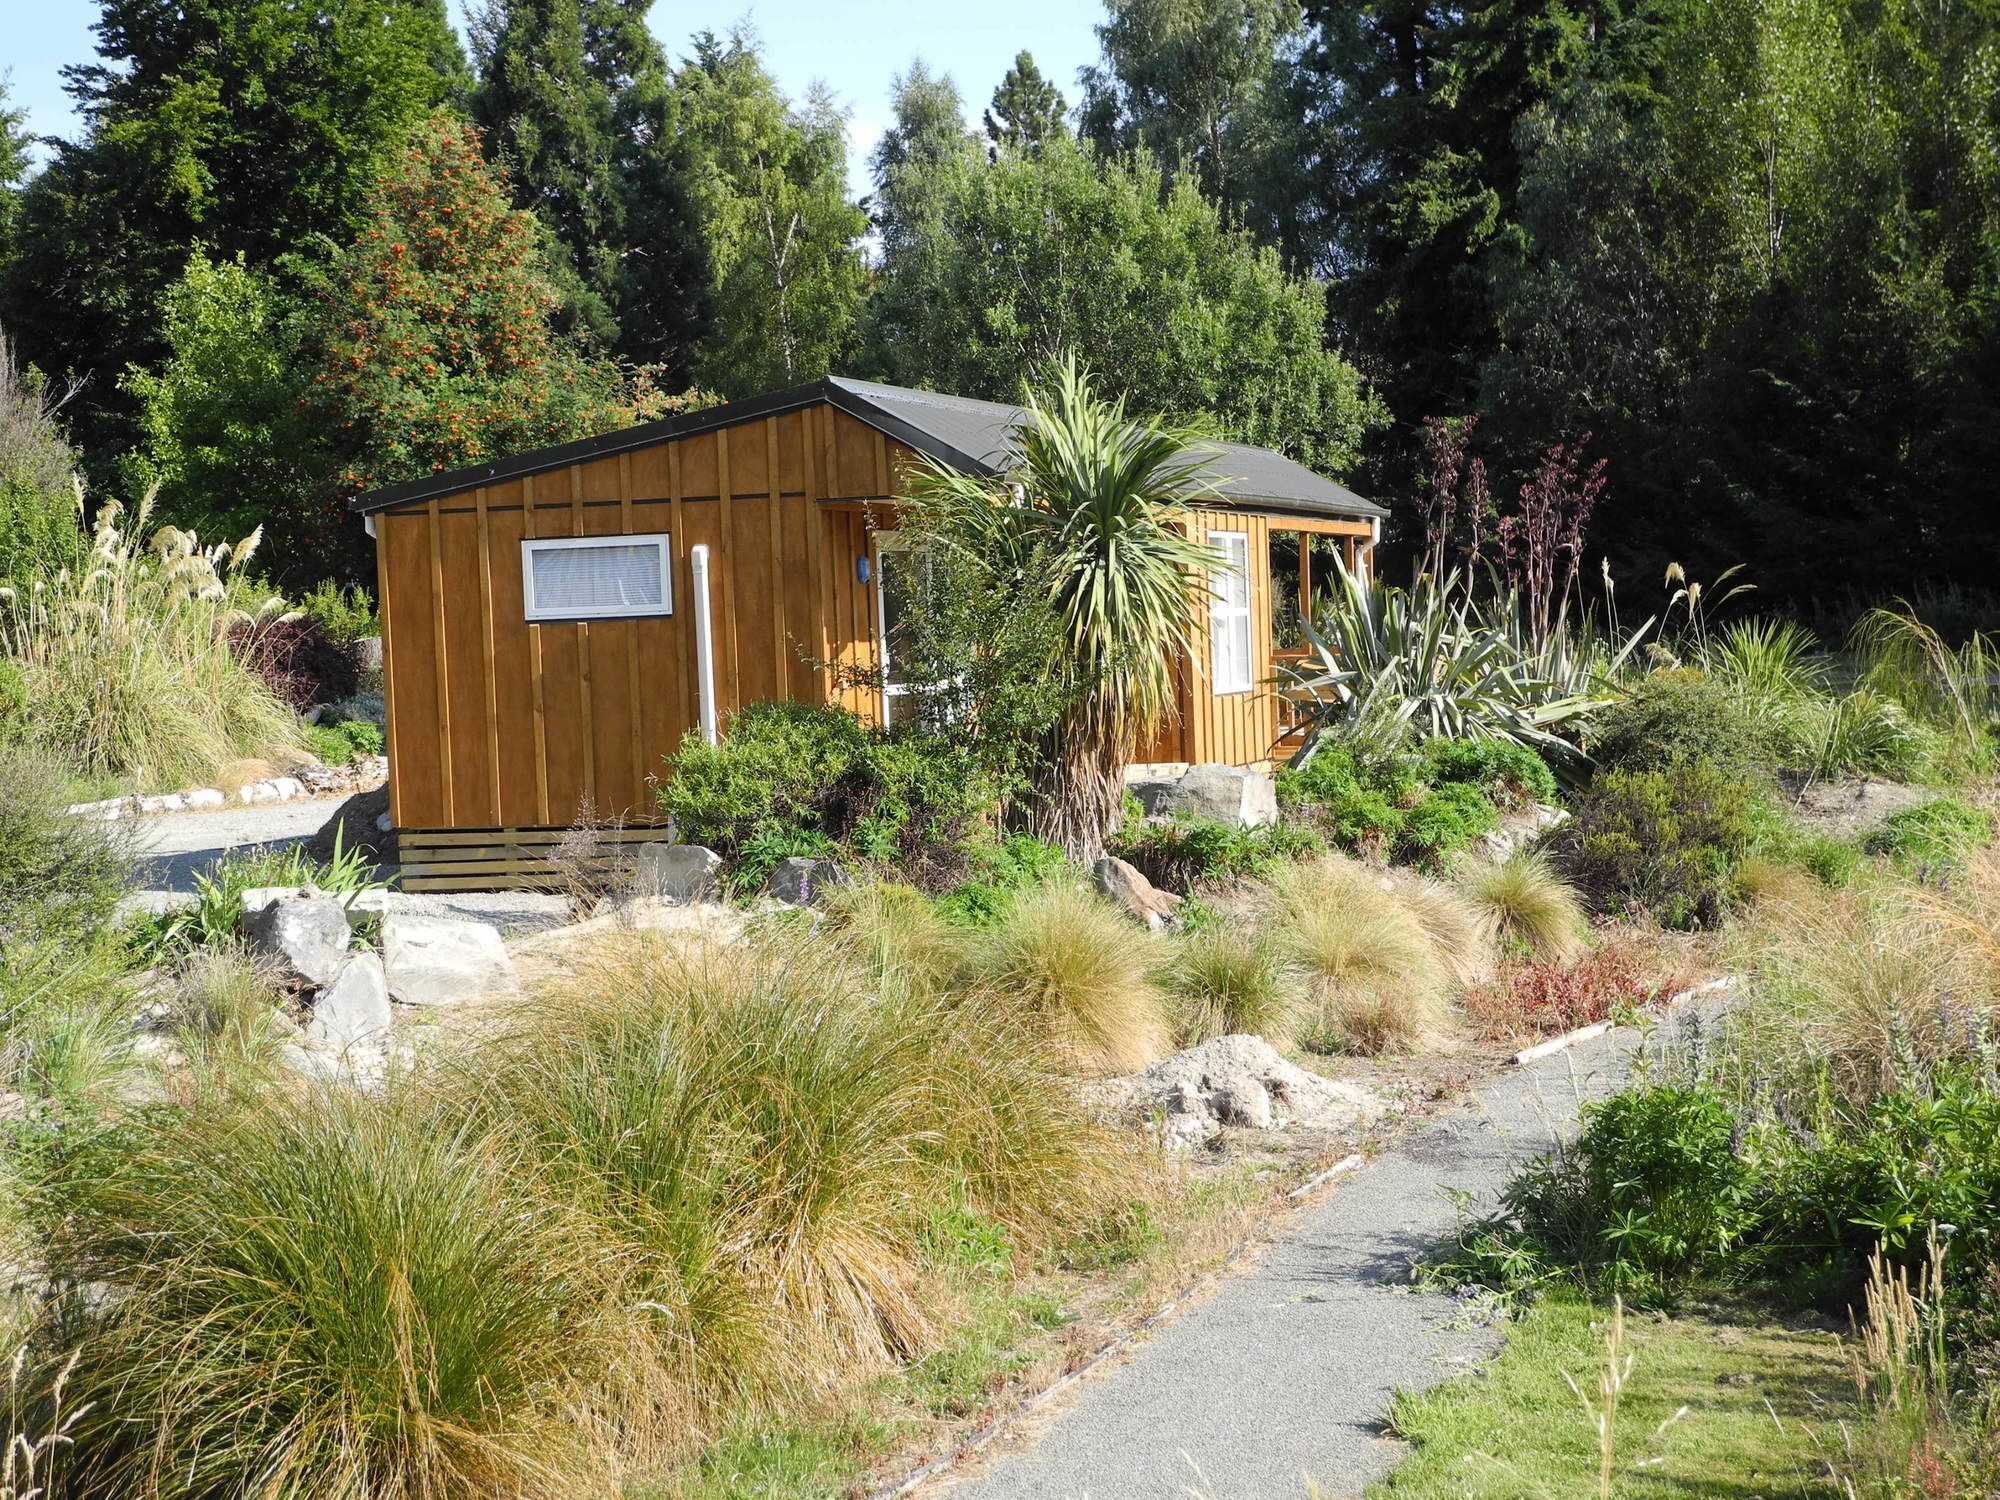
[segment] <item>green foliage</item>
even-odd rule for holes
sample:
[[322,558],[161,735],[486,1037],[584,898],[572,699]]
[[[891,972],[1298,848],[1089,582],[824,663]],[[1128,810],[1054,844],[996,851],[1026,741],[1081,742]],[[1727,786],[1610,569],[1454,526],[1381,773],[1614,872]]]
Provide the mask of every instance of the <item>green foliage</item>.
[[224,949],[242,935],[244,916],[242,897],[246,890],[269,887],[293,889],[309,884],[350,904],[358,894],[384,888],[361,851],[344,849],[338,832],[331,860],[322,863],[312,859],[299,847],[226,855],[193,877],[195,902],[145,920],[135,928],[134,943],[143,953],[169,955],[192,949]]
[[976,841],[966,849],[972,875],[937,899],[938,912],[954,923],[970,927],[990,927],[997,921],[1017,894],[1064,876],[1070,870],[1063,851],[1026,833],[1015,833],[998,842]]
[[0,329],[0,583],[52,572],[78,561],[83,551],[79,497],[73,476],[78,459],[57,422],[58,396],[39,373],[16,366],[12,343]]
[[298,606],[307,617],[319,623],[328,638],[336,642],[349,643],[368,637],[380,637],[381,621],[374,600],[366,588],[359,586],[345,587],[331,580],[322,580],[298,599]]
[[305,746],[320,761],[329,765],[350,765],[357,754],[381,754],[385,738],[379,726],[366,720],[342,720],[302,726],[301,737]]
[[1753,784],[1698,756],[1662,770],[1612,770],[1600,772],[1574,804],[1574,815],[1554,843],[1560,864],[1595,911],[1623,916],[1648,915],[1670,927],[1711,927],[1725,916],[1731,901],[1730,879],[1734,866],[1751,847],[1755,837]]
[[842,852],[854,858],[893,865],[903,877],[931,890],[951,883],[964,871],[964,840],[991,812],[993,790],[975,756],[951,741],[915,735],[892,736],[864,725],[845,709],[767,700],[749,705],[730,722],[721,744],[712,747],[693,734],[668,761],[659,802],[684,840],[710,845],[732,862],[731,878],[739,887],[755,887],[783,857]]
[[1238,828],[1213,819],[1179,817],[1128,823],[1106,851],[1131,863],[1154,884],[1183,894],[1202,881],[1253,878],[1268,871],[1280,860],[1301,858],[1324,851],[1325,844],[1313,829],[1290,825]]
[[1185,933],[1164,969],[1176,1046],[1189,1047],[1222,1035],[1247,1034],[1261,1036],[1279,1046],[1289,1045],[1304,1021],[1304,997],[1285,963],[1281,948],[1267,936],[1210,926]]
[[867,228],[865,216],[845,195],[846,120],[828,95],[816,91],[798,106],[786,99],[743,32],[722,40],[706,30],[694,38],[693,54],[676,75],[690,193],[712,267],[713,332],[700,346],[695,371],[702,386],[733,398],[797,384],[827,373],[844,359],[852,346],[867,271],[852,248]]
[[1938,873],[1959,864],[1970,851],[1987,843],[1994,835],[1992,815],[1955,797],[1947,796],[1894,812],[1865,842],[1866,852],[1891,858],[1900,868],[1913,873]]
[[976,397],[1013,400],[1023,379],[1071,350],[1087,351],[1093,374],[1109,396],[1130,400],[1134,410],[1213,422],[1230,438],[1274,446],[1310,464],[1342,471],[1355,463],[1363,437],[1381,422],[1380,408],[1352,365],[1324,345],[1324,295],[1316,282],[1287,273],[1276,255],[1233,227],[1186,177],[1166,187],[1160,167],[1146,157],[1103,156],[1059,134],[1029,153],[951,152],[926,170],[921,192],[929,207],[890,249],[868,311],[870,352],[888,379]]
[[1462,783],[1482,789],[1498,805],[1511,808],[1533,803],[1552,803],[1557,797],[1556,779],[1545,760],[1531,748],[1510,740],[1433,738],[1419,748],[1422,779],[1431,784]]
[[1033,151],[1045,141],[1066,133],[1065,100],[1059,88],[1042,75],[1030,52],[1020,51],[995,91],[983,118],[985,134],[995,145],[1017,151]]
[[1700,758],[1732,777],[1766,775],[1775,768],[1777,753],[1772,732],[1734,691],[1704,673],[1690,669],[1672,669],[1651,673],[1623,700],[1602,711],[1589,749],[1601,768],[1634,772],[1664,772]]
[[0,746],[0,930],[10,942],[49,938],[74,940],[84,938],[109,918],[116,904],[133,883],[131,839],[115,824],[78,819],[67,814],[67,772],[54,758],[25,748]]
[[1365,757],[1346,743],[1325,743],[1304,765],[1281,768],[1277,781],[1281,805],[1338,843],[1361,852],[1430,867],[1441,866],[1499,823],[1501,808],[1553,794],[1553,777],[1536,752],[1507,741],[1455,741],[1432,739],[1415,753]]

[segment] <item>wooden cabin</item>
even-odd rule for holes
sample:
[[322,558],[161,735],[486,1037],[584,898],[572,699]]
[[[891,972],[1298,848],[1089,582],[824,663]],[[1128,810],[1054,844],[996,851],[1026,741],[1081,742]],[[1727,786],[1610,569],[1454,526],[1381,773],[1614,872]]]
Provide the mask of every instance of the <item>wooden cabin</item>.
[[[354,499],[377,543],[393,821],[401,836],[406,886],[433,889],[503,884],[530,872],[586,803],[630,837],[654,836],[650,781],[690,730],[721,733],[738,706],[772,697],[838,701],[869,720],[893,722],[897,689],[884,645],[894,626],[882,580],[895,567],[894,504],[902,475],[919,454],[979,475],[1005,471],[1018,407],[831,377],[807,385],[381,489]],[[1273,664],[1297,644],[1297,619],[1332,575],[1329,557],[1365,567],[1384,510],[1270,449],[1213,444],[1214,502],[1200,509],[1193,531],[1238,564],[1190,602],[1203,616],[1196,659],[1183,667],[1175,719],[1141,758],[1149,764],[1267,764],[1285,735]]]

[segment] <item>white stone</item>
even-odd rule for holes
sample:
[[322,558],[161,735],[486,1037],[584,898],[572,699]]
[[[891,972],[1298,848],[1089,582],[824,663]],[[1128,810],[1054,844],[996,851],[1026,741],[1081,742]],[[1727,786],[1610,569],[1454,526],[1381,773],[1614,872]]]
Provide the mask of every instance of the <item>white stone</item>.
[[1278,820],[1274,778],[1238,767],[1212,763],[1195,765],[1178,778],[1136,782],[1131,789],[1148,815],[1214,819],[1229,826],[1243,828],[1270,825]]
[[635,861],[632,883],[634,894],[684,902],[700,900],[714,891],[721,860],[715,851],[700,845],[672,843],[646,843],[639,846]]
[[294,776],[284,776],[273,779],[269,784],[276,800],[291,800],[306,795],[306,787],[302,780]]
[[331,979],[347,956],[352,932],[345,908],[334,898],[316,894],[302,895],[294,890],[253,911],[247,911],[244,926],[246,936],[253,947],[279,960],[290,973],[312,985],[323,985]]
[[355,952],[348,957],[334,977],[316,996],[304,1032],[309,1043],[344,1058],[361,1050],[379,1052],[386,1048],[393,1017],[382,959],[371,952]]
[[394,1000],[411,1005],[451,1005],[518,995],[519,983],[497,928],[484,923],[398,914],[385,917],[382,927],[383,960],[389,993]]
[[1331,1128],[1365,1124],[1383,1113],[1382,1101],[1367,1089],[1329,1079],[1288,1062],[1266,1040],[1249,1034],[1219,1037],[1174,1055],[1127,1082],[1125,1088],[1133,1102],[1159,1115],[1166,1144],[1177,1149],[1208,1142],[1226,1127],[1269,1129],[1298,1125]]
[[184,804],[190,810],[208,809],[226,805],[226,796],[221,790],[214,788],[198,788],[184,794]]

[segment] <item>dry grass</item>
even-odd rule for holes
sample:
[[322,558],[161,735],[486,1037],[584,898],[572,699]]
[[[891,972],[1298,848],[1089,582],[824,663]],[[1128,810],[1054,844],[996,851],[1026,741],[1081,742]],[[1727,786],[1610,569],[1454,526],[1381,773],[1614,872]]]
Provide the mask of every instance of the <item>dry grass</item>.
[[1494,972],[1497,960],[1494,922],[1490,910],[1456,887],[1425,876],[1398,871],[1393,893],[1408,908],[1423,928],[1456,988],[1465,989],[1488,980]]
[[880,879],[861,879],[827,890],[818,903],[828,931],[840,946],[862,960],[885,988],[909,996],[933,996],[942,993],[963,971],[969,959],[967,935],[940,915],[932,902],[912,885]]
[[980,986],[1070,1053],[1081,1065],[1115,1073],[1139,1070],[1159,1058],[1167,1041],[1164,998],[1154,979],[1155,941],[1107,900],[1068,881],[1058,879],[1019,896],[974,952],[973,972]]
[[1541,961],[1572,962],[1584,952],[1587,923],[1580,896],[1539,853],[1522,853],[1503,861],[1481,866],[1468,875],[1465,886],[1470,900],[1485,913],[1491,931],[1503,946]]
[[1218,926],[1188,934],[1177,942],[1165,966],[1163,981],[1173,997],[1175,1043],[1186,1048],[1222,1035],[1247,1033],[1260,1036],[1282,1048],[1294,1042],[1304,1019],[1303,995],[1274,943],[1262,936]]
[[1316,1040],[1364,1053],[1411,1049],[1442,1037],[1453,1018],[1447,998],[1451,970],[1418,912],[1368,867],[1334,854],[1274,871],[1262,887],[1266,919],[1280,950],[1306,987]]

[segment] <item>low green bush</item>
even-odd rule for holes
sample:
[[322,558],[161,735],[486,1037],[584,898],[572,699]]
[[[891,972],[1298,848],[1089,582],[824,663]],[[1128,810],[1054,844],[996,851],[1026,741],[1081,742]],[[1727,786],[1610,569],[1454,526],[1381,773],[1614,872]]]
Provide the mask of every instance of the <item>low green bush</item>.
[[376,603],[368,590],[359,586],[344,587],[328,579],[321,582],[299,600],[299,606],[306,616],[319,623],[326,635],[336,641],[349,643],[364,638],[382,634]]
[[966,849],[970,876],[937,899],[938,911],[955,924],[970,927],[989,927],[999,920],[1015,896],[1058,877],[1069,867],[1061,849],[1027,834],[1015,834],[999,840],[977,840]]
[[1415,753],[1363,759],[1345,744],[1324,745],[1304,767],[1284,767],[1277,776],[1280,804],[1294,820],[1307,824],[1338,845],[1363,854],[1431,867],[1441,866],[1498,823],[1501,808],[1553,796],[1555,779],[1535,753],[1511,742],[1432,740]]
[[19,746],[0,750],[0,942],[30,937],[81,938],[105,922],[134,880],[130,836],[118,824],[84,820],[67,814],[67,774],[62,766],[52,758]]
[[357,850],[344,849],[337,832],[333,858],[324,862],[313,860],[297,847],[225,856],[194,876],[194,903],[141,920],[131,930],[132,946],[147,957],[229,945],[241,934],[243,919],[242,896],[245,891],[265,887],[296,887],[310,884],[331,895],[350,898],[366,890],[382,888],[371,863]]
[[316,758],[328,765],[348,765],[360,754],[380,755],[384,742],[384,736],[379,726],[370,721],[350,719],[304,726],[302,734],[306,746]]
[[1419,754],[1425,780],[1434,786],[1458,782],[1477,787],[1502,806],[1515,807],[1535,802],[1552,803],[1558,795],[1556,778],[1545,760],[1531,749],[1511,740],[1456,740],[1435,738],[1422,745]]
[[1987,842],[1993,835],[1992,817],[1987,812],[1956,797],[1946,796],[1895,812],[1865,841],[1866,852],[1891,859],[1902,870],[1915,874],[1948,869],[1960,863],[1967,853]]
[[1660,772],[1701,759],[1734,778],[1765,776],[1775,769],[1780,758],[1771,724],[1748,709],[1742,699],[1722,683],[1691,667],[1658,671],[1643,679],[1630,696],[1599,714],[1594,738],[1587,748],[1603,771]]
[[1572,817],[1554,844],[1559,865],[1596,912],[1619,916],[1648,916],[1672,928],[1714,926],[1731,907],[1731,871],[1755,843],[1755,784],[1702,758],[1675,763],[1669,770],[1602,770],[1574,804]]
[[937,737],[885,735],[840,708],[769,700],[749,705],[730,722],[721,744],[712,747],[692,733],[668,762],[659,800],[683,840],[711,846],[731,862],[730,880],[740,888],[756,886],[786,856],[834,853],[895,866],[900,876],[929,891],[947,888],[967,873],[966,842],[994,811],[995,791],[979,762],[966,749]]
[[1255,877],[1269,871],[1279,860],[1300,858],[1324,851],[1325,841],[1312,829],[1291,824],[1239,829],[1213,819],[1180,817],[1127,824],[1107,851],[1129,862],[1156,885],[1183,894],[1200,881]]

